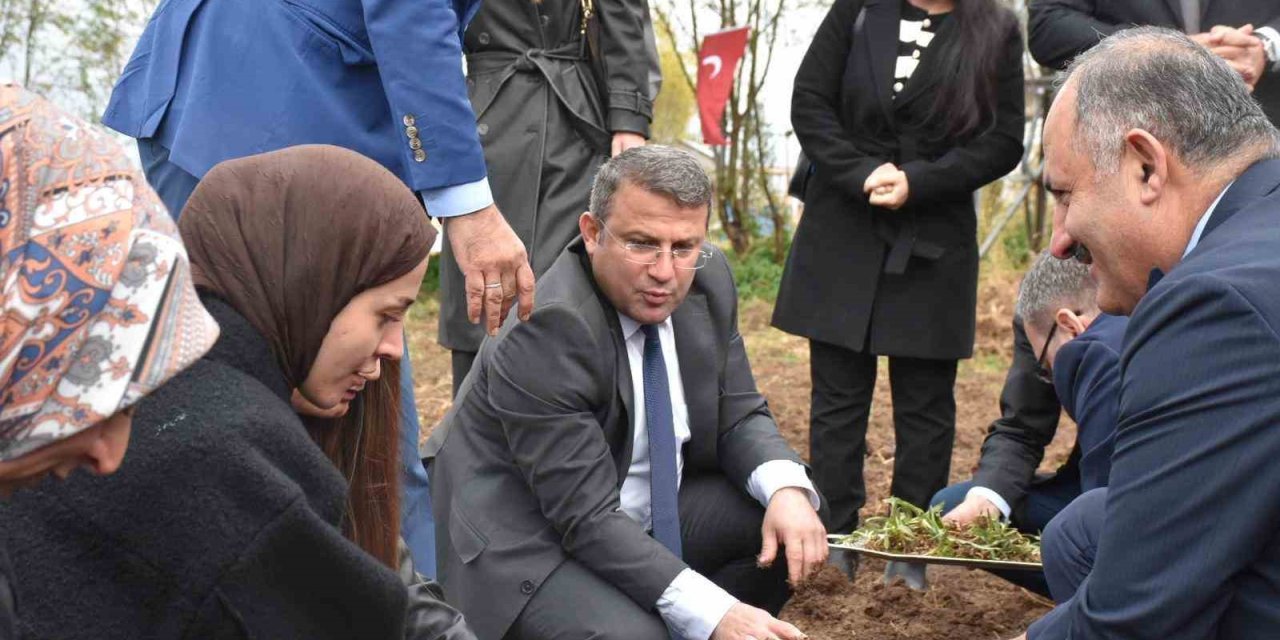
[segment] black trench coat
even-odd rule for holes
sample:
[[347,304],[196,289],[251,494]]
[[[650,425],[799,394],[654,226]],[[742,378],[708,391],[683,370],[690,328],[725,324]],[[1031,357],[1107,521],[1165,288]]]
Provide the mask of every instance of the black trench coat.
[[[599,165],[608,158],[614,132],[633,132],[648,138],[658,69],[647,0],[596,0],[598,58],[581,36],[581,0],[504,0],[485,2],[468,29],[464,42],[468,71],[468,87],[496,204],[526,246],[535,275],[540,276],[578,233],[577,219],[588,207],[591,184]],[[450,349],[476,352],[484,335],[482,326],[467,322],[464,283],[446,236],[441,269],[440,344]]]
[[[814,167],[805,196],[805,209],[792,244],[773,317],[774,327],[811,339],[879,355],[955,360],[973,355],[978,265],[973,191],[1013,170],[1021,158],[1025,116],[1021,34],[1010,14],[1000,56],[997,113],[991,128],[961,141],[939,135],[925,121],[940,81],[937,54],[945,40],[957,36],[955,19],[945,20],[907,85],[896,100],[891,96],[901,8],[900,0],[837,0],[818,30],[796,76],[792,105],[792,127]],[[861,187],[875,168],[888,161],[897,164],[908,176],[909,198],[897,212],[871,206]],[[866,14],[855,38],[855,21],[864,4]]]

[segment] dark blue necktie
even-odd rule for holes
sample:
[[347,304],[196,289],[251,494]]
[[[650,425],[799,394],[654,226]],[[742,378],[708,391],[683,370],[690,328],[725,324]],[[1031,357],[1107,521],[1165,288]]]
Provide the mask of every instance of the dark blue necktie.
[[643,325],[645,340],[643,362],[644,397],[649,448],[652,522],[654,538],[679,557],[682,553],[678,508],[678,474],[676,462],[676,440],[668,376],[657,326]]

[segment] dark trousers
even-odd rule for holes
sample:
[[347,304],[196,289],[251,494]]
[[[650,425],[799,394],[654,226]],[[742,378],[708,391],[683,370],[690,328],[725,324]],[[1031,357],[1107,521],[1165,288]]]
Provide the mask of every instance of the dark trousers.
[[1084,493],[1062,510],[1046,527],[1041,541],[1044,571],[1050,594],[1056,603],[1062,603],[1074,596],[1080,586],[1093,568],[1100,534],[1105,522],[1107,488],[1099,488]]
[[452,350],[451,355],[452,389],[455,400],[466,376],[470,371],[479,352],[456,350]]
[[[1051,479],[1033,484],[1022,501],[1013,507],[1010,523],[1021,532],[1039,537],[1051,520],[1081,493],[1078,478],[1066,478],[1056,476]],[[1051,595],[1043,571],[996,571],[992,573],[1014,584],[1046,597]],[[934,495],[930,506],[941,505],[944,515],[962,503],[973,484],[972,480],[949,486]]]
[[[866,434],[877,373],[877,356],[817,341],[810,341],[812,389],[810,428],[810,459],[813,479],[830,506],[825,523],[830,533],[848,533],[858,526],[858,511],[867,499],[862,469],[866,452]],[[895,433],[894,469],[890,494],[924,508],[932,496],[947,484],[955,430],[955,406],[954,389],[957,361],[889,357],[889,369]]]
[[[773,566],[767,569],[757,568],[755,559],[762,545],[761,526],[765,510],[742,490],[734,487],[722,474],[685,477],[682,483],[679,500],[684,559],[692,569],[707,577],[742,602],[761,608],[776,616],[791,595],[786,579],[787,569],[781,552]],[[575,639],[670,639],[668,629],[650,602],[643,606],[574,560],[567,560],[548,577],[533,596],[506,635],[508,640]]]

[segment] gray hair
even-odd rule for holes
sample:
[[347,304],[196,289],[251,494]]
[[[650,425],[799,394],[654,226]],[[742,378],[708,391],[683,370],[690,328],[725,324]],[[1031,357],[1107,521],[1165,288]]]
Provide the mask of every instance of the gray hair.
[[1280,135],[1251,95],[1241,76],[1219,57],[1178,31],[1154,27],[1139,27],[1117,32],[1077,57],[1058,82],[1064,83],[1075,78],[1077,119],[1074,144],[1090,157],[1099,176],[1117,172],[1125,133],[1134,128],[1144,129],[1175,151],[1183,163],[1197,171],[1214,169],[1229,161],[1255,160],[1256,156],[1241,158],[1241,151],[1256,149],[1274,157],[1280,149]]
[[630,148],[601,165],[594,181],[590,197],[590,211],[603,223],[610,214],[615,193],[623,183],[628,183],[668,198],[683,208],[708,207],[712,196],[711,180],[691,153],[671,147],[656,144]]
[[1052,323],[1054,312],[1063,307],[1067,307],[1079,313],[1091,312],[1098,307],[1095,299],[1097,286],[1089,272],[1089,267],[1073,259],[1060,260],[1045,250],[1039,254],[1031,267],[1024,276],[1019,290],[1015,313],[1021,319],[1025,326],[1029,324],[1046,332]]

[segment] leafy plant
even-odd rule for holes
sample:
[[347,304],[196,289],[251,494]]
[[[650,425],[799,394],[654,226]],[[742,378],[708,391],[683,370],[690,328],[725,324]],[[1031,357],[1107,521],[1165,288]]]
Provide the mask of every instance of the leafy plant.
[[844,544],[859,544],[868,549],[892,553],[941,557],[1037,563],[1041,561],[1038,537],[1025,535],[1001,520],[983,516],[967,527],[961,527],[942,520],[941,505],[925,510],[903,500],[891,497],[885,501],[889,507],[887,515],[868,518],[864,526],[839,541]]

